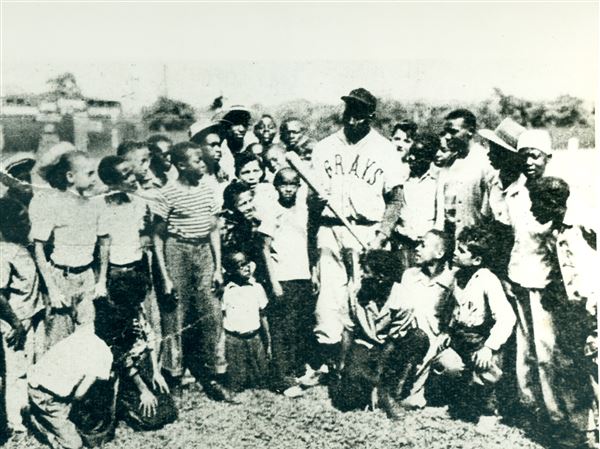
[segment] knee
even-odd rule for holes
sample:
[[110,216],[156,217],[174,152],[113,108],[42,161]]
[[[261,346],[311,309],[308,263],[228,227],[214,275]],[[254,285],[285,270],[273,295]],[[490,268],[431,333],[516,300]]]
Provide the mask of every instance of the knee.
[[457,353],[450,349],[444,351],[439,355],[435,365],[435,369],[438,373],[453,377],[461,376],[465,369],[465,365],[462,359]]

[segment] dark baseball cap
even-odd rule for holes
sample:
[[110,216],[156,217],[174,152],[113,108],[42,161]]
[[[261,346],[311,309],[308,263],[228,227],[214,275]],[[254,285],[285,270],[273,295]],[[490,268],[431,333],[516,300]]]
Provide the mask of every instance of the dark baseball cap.
[[374,112],[376,108],[377,103],[377,99],[367,90],[363,88],[359,88],[352,90],[348,95],[340,97],[344,102],[363,107],[370,113]]

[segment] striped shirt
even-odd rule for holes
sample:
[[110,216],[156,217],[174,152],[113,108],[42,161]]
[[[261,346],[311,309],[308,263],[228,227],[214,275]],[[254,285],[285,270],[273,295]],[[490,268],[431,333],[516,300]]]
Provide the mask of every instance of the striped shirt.
[[206,238],[214,228],[215,217],[218,212],[218,208],[213,190],[203,178],[197,186],[184,187],[178,182],[171,182],[161,189],[153,212],[164,219],[167,223],[168,233],[186,239]]

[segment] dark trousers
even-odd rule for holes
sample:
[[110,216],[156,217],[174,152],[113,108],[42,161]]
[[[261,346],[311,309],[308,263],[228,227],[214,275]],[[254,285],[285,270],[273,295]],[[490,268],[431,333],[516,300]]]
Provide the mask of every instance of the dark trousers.
[[425,333],[418,329],[413,329],[405,337],[388,341],[385,345],[369,348],[355,342],[351,347],[338,383],[331,391],[333,405],[343,411],[364,408],[370,404],[373,388],[378,387],[381,393],[392,397],[398,396],[398,392],[408,389],[411,376],[426,354],[429,347],[429,341]]
[[314,349],[314,337],[313,332],[314,324],[315,301],[310,280],[281,281],[283,292],[282,298],[272,298],[267,310],[272,343],[272,369],[273,385],[275,389],[284,389],[292,385],[292,378],[302,374],[305,364],[310,362]]
[[247,388],[261,388],[265,387],[267,383],[268,367],[266,354],[263,342],[259,330],[249,335],[240,335],[226,331],[226,354],[228,365],[228,379],[230,388],[235,391],[241,391]]
[[225,373],[225,362],[224,347],[218,344],[222,334],[222,313],[220,303],[212,291],[212,280],[214,273],[214,262],[209,243],[186,243],[170,237],[166,242],[166,262],[178,299],[174,308],[161,308],[161,319],[163,339],[161,358],[163,367],[171,376],[178,377],[183,375],[184,369],[188,368],[194,377],[203,384],[215,377],[216,373]]

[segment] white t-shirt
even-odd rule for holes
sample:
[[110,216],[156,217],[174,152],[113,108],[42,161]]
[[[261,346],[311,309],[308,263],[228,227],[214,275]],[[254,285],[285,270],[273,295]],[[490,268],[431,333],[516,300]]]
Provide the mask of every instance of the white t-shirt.
[[92,263],[96,243],[99,236],[104,236],[108,233],[100,227],[100,214],[104,206],[104,199],[100,197],[92,198],[87,198],[68,191],[64,192],[56,190],[39,195],[34,195],[29,206],[29,214],[31,222],[31,239],[46,242],[53,235],[53,250],[50,258],[55,264],[72,267],[80,267]]
[[276,281],[282,281],[310,279],[307,232],[308,216],[307,204],[297,201],[295,205],[289,208],[284,207],[277,201],[274,202],[269,215],[264,216],[258,231],[272,238],[271,249],[271,258],[273,263],[274,277]]
[[130,202],[120,204],[110,203],[106,204],[101,214],[100,218],[101,228],[106,230],[110,237],[109,261],[114,264],[123,265],[141,260],[143,253],[140,237],[140,233],[146,226],[145,220],[149,213],[147,202],[138,197],[129,194]]
[[263,287],[255,281],[251,281],[249,285],[241,285],[231,282],[225,287],[222,299],[222,308],[224,312],[224,316],[223,323],[224,329],[231,332],[244,333],[253,332],[261,328],[260,317],[260,311],[267,306],[268,300]]
[[[379,222],[383,217],[385,206],[383,194],[404,181],[398,162],[398,156],[393,144],[373,129],[362,139],[355,144],[350,144],[346,138],[342,129],[317,143],[314,149],[312,160],[313,174],[317,181],[329,196],[330,203],[342,214],[347,218],[366,219],[370,221]],[[323,214],[330,214],[330,210],[326,208]]]
[[31,367],[28,372],[28,383],[32,388],[42,387],[58,396],[66,398],[70,396],[85,377],[92,376],[100,380],[108,380],[112,366],[113,358],[110,348],[93,332],[93,327],[90,325],[79,328],[72,334],[57,343],[46,352],[38,362]]

